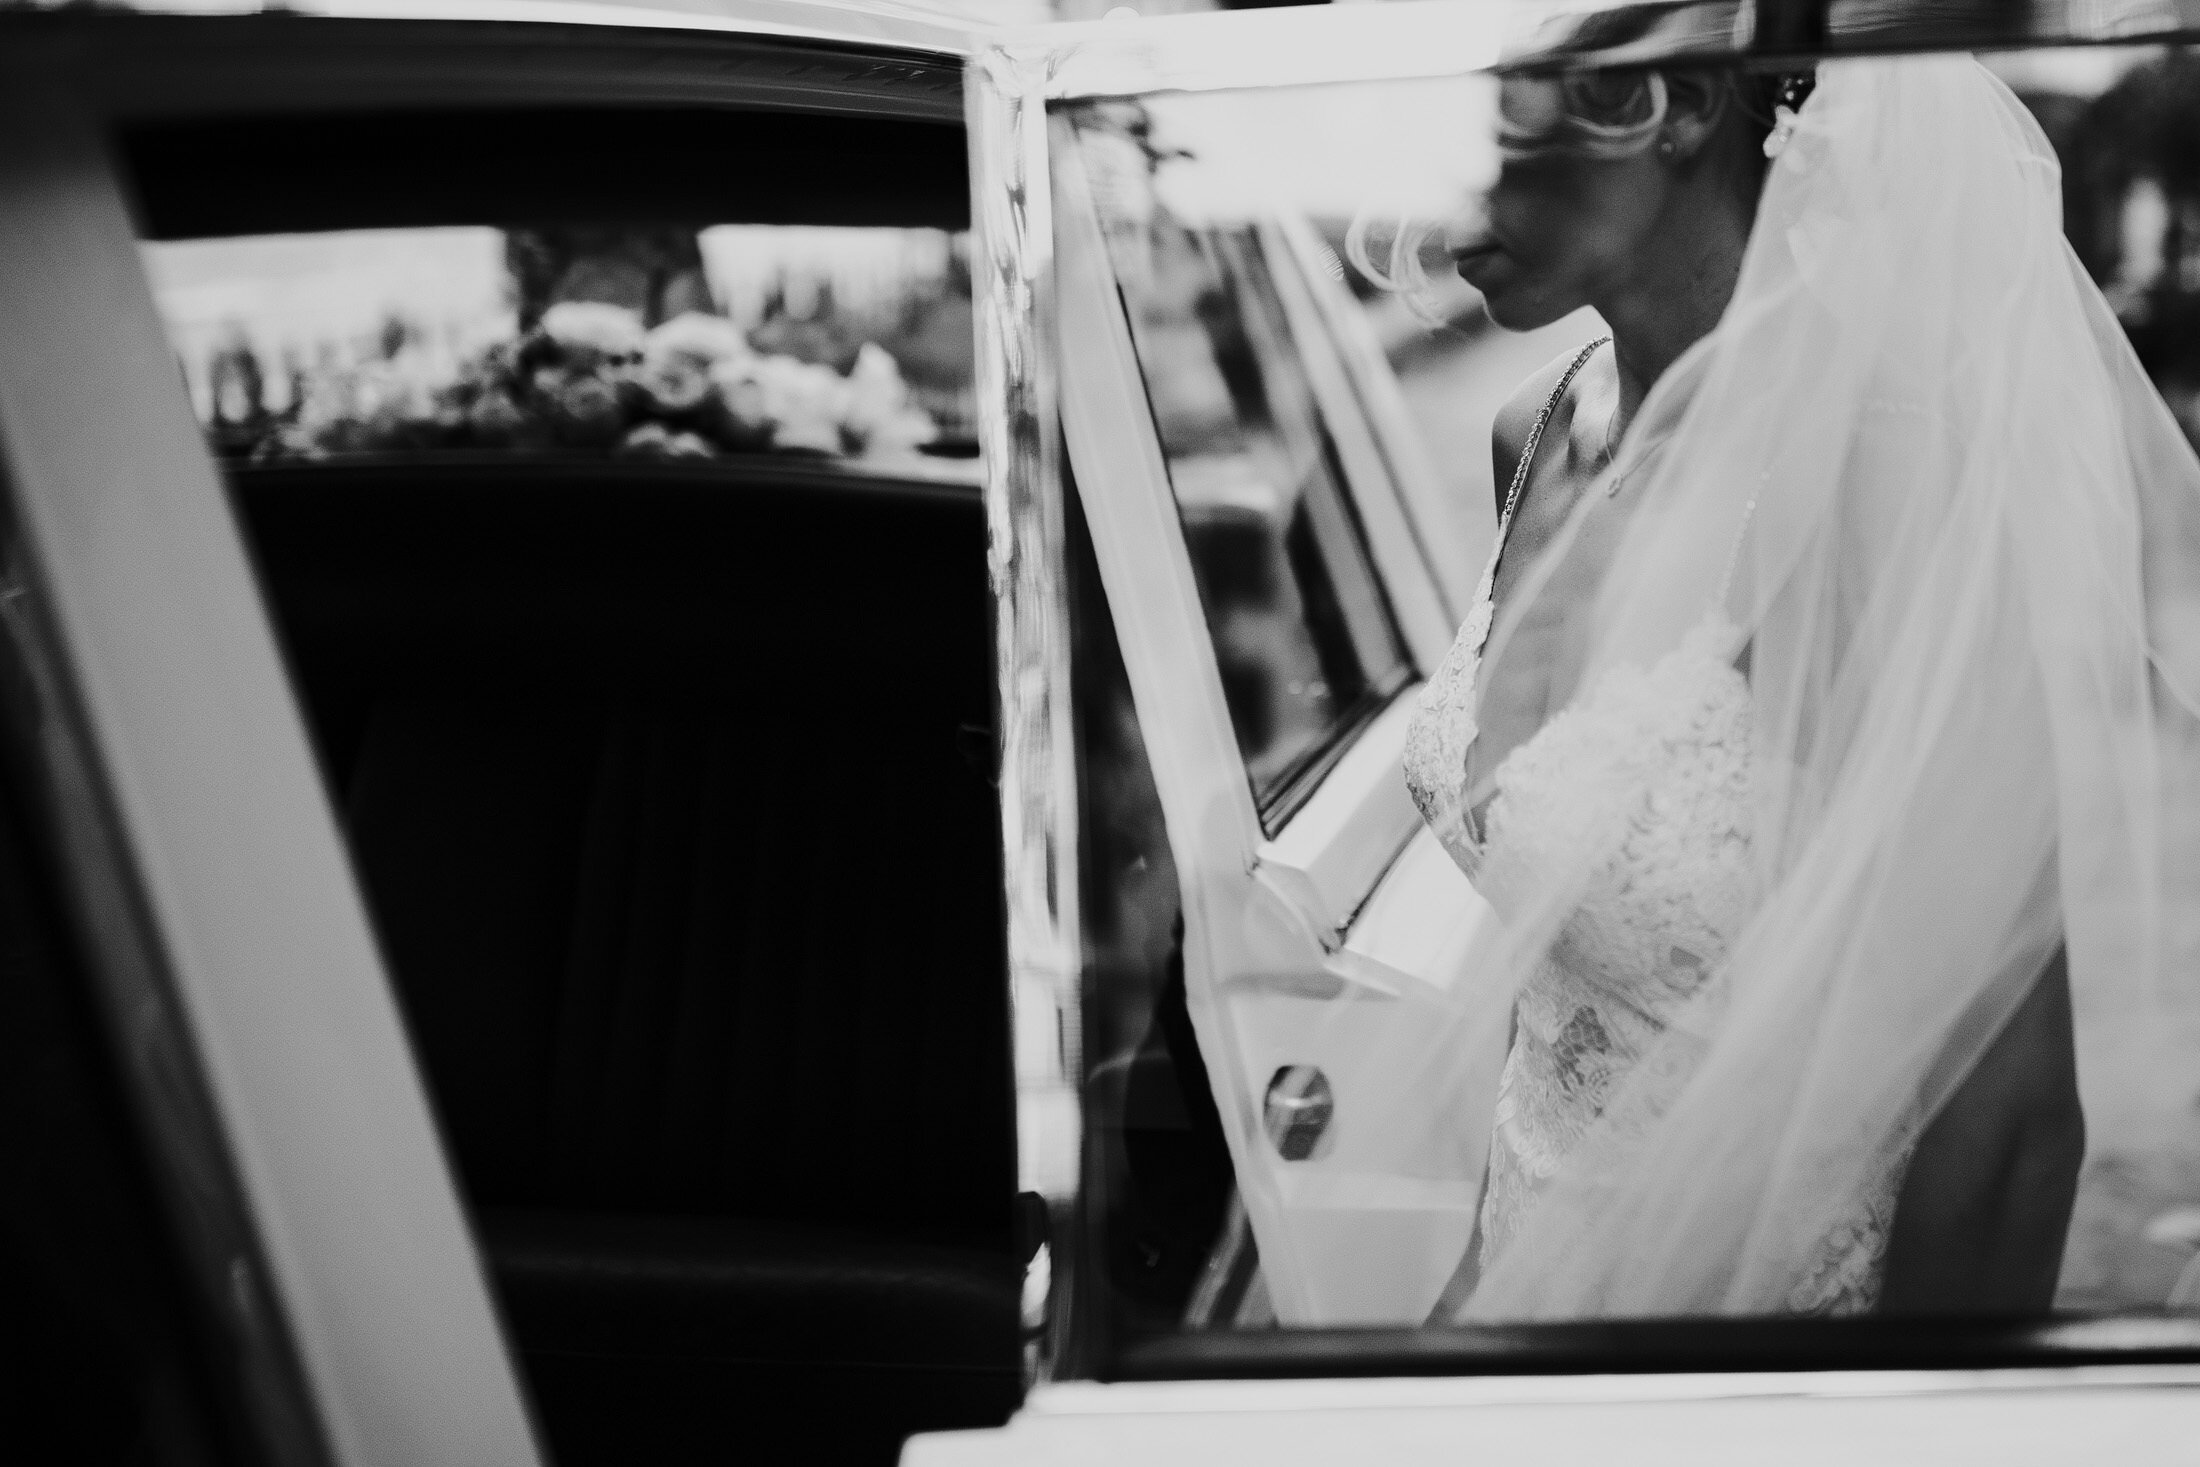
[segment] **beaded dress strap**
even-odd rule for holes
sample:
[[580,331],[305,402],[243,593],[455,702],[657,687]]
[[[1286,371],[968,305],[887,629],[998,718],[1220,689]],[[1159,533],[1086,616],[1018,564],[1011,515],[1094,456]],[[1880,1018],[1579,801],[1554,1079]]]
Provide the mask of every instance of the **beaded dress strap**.
[[[1463,655],[1462,678],[1471,705],[1479,679],[1479,662],[1494,620],[1494,583],[1514,515],[1541,440],[1553,415],[1576,376],[1595,352],[1611,339],[1606,335],[1586,344],[1568,366],[1533,422],[1510,485],[1491,549],[1469,612],[1451,656]],[[1469,847],[1479,848],[1482,839],[1473,810],[1462,808],[1455,817]],[[1472,744],[1476,735],[1470,718],[1461,751]],[[1454,775],[1464,780],[1464,768],[1455,768]]]
[[1488,575],[1492,582],[1508,536],[1510,525],[1547,425],[1574,379],[1598,349],[1611,340],[1608,335],[1592,340],[1581,349],[1563,374],[1532,424],[1509,488],[1497,530]]

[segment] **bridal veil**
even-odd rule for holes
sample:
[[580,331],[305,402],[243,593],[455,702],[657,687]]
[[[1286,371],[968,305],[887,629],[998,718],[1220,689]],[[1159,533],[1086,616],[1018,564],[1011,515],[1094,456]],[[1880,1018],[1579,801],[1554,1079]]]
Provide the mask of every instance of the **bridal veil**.
[[[2200,875],[2200,465],[2061,233],[2058,162],[2024,105],[1975,60],[1923,58],[1830,62],[1768,178],[1735,294],[1719,325],[1655,385],[1612,464],[1634,506],[1616,531],[1607,497],[1593,492],[1494,629],[1491,668],[1533,649],[1560,680],[1553,707],[1621,667],[1650,667],[1719,604],[1752,688],[1757,900],[1717,974],[1639,1067],[1466,1305],[1470,1319],[1775,1312],[1863,1190],[1900,1160],[2065,943],[2080,1035],[2080,1067],[2111,1061],[2096,1037],[2126,1035],[2194,992]],[[1490,969],[1517,983],[1604,852],[1585,851],[1512,921]],[[1480,790],[1504,750],[1482,747],[1473,767]]]
[[[1719,325],[1658,381],[1616,451],[1617,497],[1592,490],[1497,618],[1484,677],[1532,657],[1556,711],[1618,669],[1649,669],[1713,614],[1751,687],[1755,891],[1725,961],[1621,1086],[1457,1314],[1463,1320],[1778,1313],[1863,1190],[1900,1164],[2056,953],[2067,947],[2082,1079],[2138,1062],[2161,1015],[2189,1013],[2200,959],[2200,464],[2133,355],[2108,307],[2062,237],[2057,158],[2021,101],[1973,59],[1930,57],[1829,62],[1767,179],[1736,292]],[[1487,928],[1444,1024],[1396,1064],[1386,1108],[1421,1175],[1458,1175],[1471,1140],[1432,1113],[1475,1086],[1446,1067],[1485,1064],[1511,1004],[1610,850],[1582,849]],[[1485,737],[1470,754],[1468,808],[1480,803],[1506,750]]]

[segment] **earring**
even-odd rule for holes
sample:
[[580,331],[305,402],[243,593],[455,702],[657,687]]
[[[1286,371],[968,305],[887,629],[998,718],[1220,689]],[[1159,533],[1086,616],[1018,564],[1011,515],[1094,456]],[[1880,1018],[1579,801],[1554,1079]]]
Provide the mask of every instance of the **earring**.
[[1762,144],[1766,159],[1776,159],[1785,151],[1797,128],[1799,109],[1815,88],[1815,75],[1811,73],[1795,73],[1782,78],[1778,88],[1772,128]]
[[1777,159],[1786,149],[1797,127],[1798,113],[1786,104],[1775,107],[1774,124],[1763,143],[1763,154],[1768,159]]

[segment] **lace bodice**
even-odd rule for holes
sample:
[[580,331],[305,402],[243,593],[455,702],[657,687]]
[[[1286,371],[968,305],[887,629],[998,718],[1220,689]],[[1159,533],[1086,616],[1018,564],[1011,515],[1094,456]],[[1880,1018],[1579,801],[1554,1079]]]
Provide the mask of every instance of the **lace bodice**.
[[[1476,884],[1501,916],[1514,919],[1554,883],[1588,867],[1593,872],[1578,905],[1515,1000],[1514,1035],[1500,1084],[1481,1219],[1483,1261],[1493,1261],[1523,1226],[1536,1196],[1604,1112],[1611,1096],[1664,1034],[1670,1014],[1702,989],[1747,915],[1752,877],[1748,760],[1751,710],[1746,681],[1718,655],[1727,628],[1709,620],[1650,671],[1618,668],[1516,750],[1498,768]],[[1655,1096],[1629,1112],[1662,1109]]]
[[[1485,1268],[1532,1219],[1533,1203],[1661,1037],[1677,1009],[1712,983],[1752,905],[1751,704],[1747,681],[1725,658],[1735,639],[1733,627],[1714,615],[1651,669],[1615,668],[1500,763],[1480,845],[1461,826],[1447,842],[1501,918],[1515,915],[1560,873],[1577,872],[1602,851],[1577,905],[1515,1001],[1514,1034],[1500,1083],[1479,1223]],[[1898,1175],[1891,1166],[1850,1206],[1788,1295],[1797,1313],[1862,1313],[1874,1304]],[[1422,808],[1456,808],[1464,798],[1464,764],[1442,789],[1425,763],[1408,775]],[[1678,1085],[1685,1071],[1674,1065],[1666,1074],[1641,1076],[1628,1113],[1647,1124],[1664,1106],[1658,1088]],[[1461,706],[1443,671],[1423,693],[1415,722],[1424,725]],[[1465,753],[1460,737],[1425,728],[1415,747]]]
[[[1449,653],[1421,694],[1405,750],[1405,776],[1421,812],[1500,916],[1511,919],[1557,880],[1591,871],[1578,903],[1515,1001],[1513,1037],[1501,1078],[1480,1219],[1482,1261],[1486,1268],[1533,1219],[1533,1203],[1599,1119],[1622,1082],[1638,1079],[1626,1114],[1647,1126],[1664,1107],[1657,1090],[1684,1082],[1684,1063],[1636,1076],[1637,1065],[1655,1050],[1670,1061],[1673,1046],[1658,1044],[1679,1007],[1699,994],[1715,1004],[1724,960],[1754,901],[1750,783],[1752,705],[1748,681],[1729,661],[1740,635],[1716,610],[1654,666],[1613,668],[1499,763],[1480,839],[1467,815],[1466,756],[1475,736],[1476,683],[1499,544],[1473,610]],[[1789,1291],[1788,1307],[1799,1313],[1858,1313],[1873,1305],[1897,1176],[1892,1167],[1856,1199]]]

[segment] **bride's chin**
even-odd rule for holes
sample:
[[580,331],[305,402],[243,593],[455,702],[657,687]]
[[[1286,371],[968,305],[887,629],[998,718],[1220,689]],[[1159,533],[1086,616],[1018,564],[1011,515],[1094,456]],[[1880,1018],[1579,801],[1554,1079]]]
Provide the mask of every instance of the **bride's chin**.
[[1512,293],[1500,290],[1483,292],[1482,305],[1485,313],[1494,324],[1505,330],[1516,332],[1532,331],[1549,324],[1552,320]]

